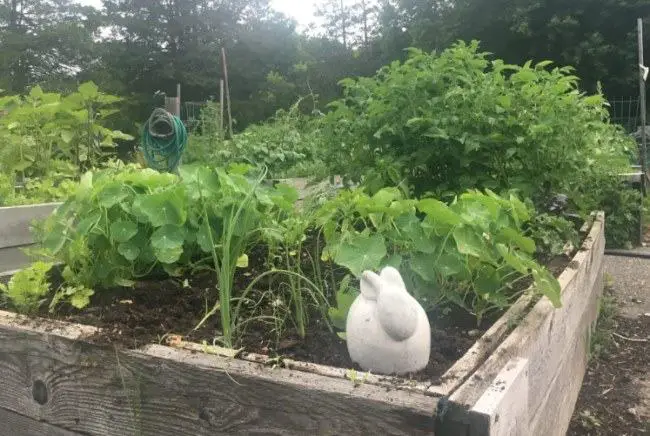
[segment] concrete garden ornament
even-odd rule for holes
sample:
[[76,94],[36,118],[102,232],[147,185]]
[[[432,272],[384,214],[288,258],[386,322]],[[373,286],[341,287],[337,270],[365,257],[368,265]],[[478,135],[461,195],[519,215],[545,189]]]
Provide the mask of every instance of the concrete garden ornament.
[[430,350],[430,325],[426,313],[420,304],[408,293],[398,270],[392,267],[385,267],[378,275],[370,271],[364,271],[360,281],[360,293],[351,306],[347,315],[346,328],[347,345],[351,359],[367,371],[383,374],[402,374],[416,372],[425,368],[429,360]]

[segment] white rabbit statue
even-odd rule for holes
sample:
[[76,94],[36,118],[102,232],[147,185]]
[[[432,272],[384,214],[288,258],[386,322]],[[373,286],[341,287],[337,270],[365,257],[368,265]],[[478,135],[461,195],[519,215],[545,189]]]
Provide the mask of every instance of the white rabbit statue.
[[364,370],[382,374],[405,374],[419,371],[425,368],[429,362],[431,334],[429,320],[423,308],[408,292],[398,270],[392,267],[384,267],[378,275],[371,271],[363,272],[360,282],[360,293],[350,307],[346,322],[346,336],[348,351],[352,360],[361,366]]

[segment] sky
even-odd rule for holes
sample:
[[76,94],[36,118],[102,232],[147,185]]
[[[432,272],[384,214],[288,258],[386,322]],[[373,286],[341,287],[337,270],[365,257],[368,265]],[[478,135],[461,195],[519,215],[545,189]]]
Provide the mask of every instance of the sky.
[[[317,0],[270,0],[270,4],[272,8],[296,20],[298,24],[298,30],[304,30],[311,22],[318,21],[314,16],[315,5]],[[79,3],[87,5],[91,5],[100,8],[102,3],[101,0],[78,0]]]

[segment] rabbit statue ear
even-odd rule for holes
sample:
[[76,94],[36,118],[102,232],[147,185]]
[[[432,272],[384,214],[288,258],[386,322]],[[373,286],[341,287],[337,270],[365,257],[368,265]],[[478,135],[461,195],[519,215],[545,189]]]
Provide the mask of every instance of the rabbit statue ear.
[[380,277],[383,283],[387,284],[391,286],[399,288],[403,290],[407,290],[405,284],[399,272],[396,268],[390,266],[384,267],[380,273]]
[[375,273],[371,271],[364,271],[361,276],[360,283],[360,290],[362,295],[367,299],[372,300],[376,300],[379,294],[380,289],[382,281],[381,277]]

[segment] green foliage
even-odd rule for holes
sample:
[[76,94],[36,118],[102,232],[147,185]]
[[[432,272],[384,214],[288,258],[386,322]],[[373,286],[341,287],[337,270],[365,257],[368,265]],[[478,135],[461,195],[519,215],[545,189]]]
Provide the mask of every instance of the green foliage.
[[87,305],[93,290],[132,285],[134,280],[160,273],[178,275],[197,267],[206,267],[205,257],[209,256],[217,276],[217,286],[220,296],[206,316],[221,312],[224,341],[231,346],[238,319],[231,317],[230,301],[235,298],[234,279],[236,268],[247,268],[246,255],[250,247],[262,242],[262,229],[267,228],[269,220],[279,219],[292,209],[297,193],[289,187],[269,188],[260,185],[260,179],[245,166],[233,166],[229,171],[197,165],[181,166],[181,177],[131,165],[117,165],[113,167],[84,174],[75,193],[45,221],[39,236],[46,254],[66,265],[63,273],[66,285],[57,295],[57,302],[69,302],[77,307]]
[[[375,189],[405,177],[417,193],[432,192],[438,196],[474,188],[506,189],[517,188],[523,195],[534,197],[591,183],[595,169],[609,172],[626,167],[625,151],[634,146],[617,128],[605,122],[607,115],[602,95],[584,96],[577,91],[577,78],[571,75],[569,68],[546,69],[550,62],[520,66],[508,65],[500,60],[489,60],[486,53],[478,52],[478,42],[469,44],[459,43],[438,55],[430,55],[414,49],[406,63],[394,63],[384,68],[373,78],[346,79],[342,83],[346,97],[332,104],[332,111],[327,115],[324,126],[332,153],[329,160],[331,171],[343,173],[358,180],[365,175],[368,185]],[[396,177],[389,178],[380,171],[385,168],[394,172]]]
[[573,223],[560,216],[556,216],[544,213],[535,215],[528,224],[527,234],[534,240],[537,248],[536,253],[536,258],[547,261],[566,252],[567,244],[574,248],[578,247],[580,243],[579,235]]
[[7,285],[0,283],[0,290],[4,295],[8,297],[14,307],[21,313],[30,313],[36,311],[46,298],[50,292],[50,287],[47,275],[54,263],[38,261],[33,263],[28,267],[21,270],[12,276]]
[[[107,151],[116,148],[116,140],[128,140],[133,138],[121,132],[103,127],[99,122],[114,113],[112,106],[121,99],[100,92],[92,82],[80,84],[78,91],[65,96],[58,93],[46,93],[38,86],[32,88],[28,95],[0,98],[0,107],[7,112],[0,119],[0,139],[4,143],[0,153],[0,168],[7,179],[2,180],[4,202],[10,204],[24,203],[32,199],[36,201],[61,199],[71,191],[70,179],[75,178],[86,169],[101,164],[112,154]],[[6,183],[24,183],[24,190],[6,194]]]
[[315,122],[300,112],[301,99],[288,110],[279,110],[271,120],[262,124],[254,124],[227,140],[223,140],[223,133],[208,122],[204,122],[200,134],[190,137],[188,148],[190,156],[187,162],[199,161],[206,162],[213,162],[221,166],[227,166],[233,163],[246,163],[266,170],[271,178],[315,176],[323,178],[327,176],[325,167],[321,161],[322,151],[320,133]]
[[[430,193],[439,198],[450,197],[467,189],[486,188],[499,192],[514,189],[539,205],[553,193],[564,192],[577,204],[580,212],[586,215],[595,209],[604,208],[613,213],[612,220],[616,232],[609,232],[617,245],[626,240],[633,194],[627,191],[612,197],[611,193],[620,187],[618,174],[628,170],[628,156],[637,148],[620,127],[610,124],[604,97],[599,94],[588,96],[578,91],[576,78],[568,67],[548,69],[549,61],[519,66],[506,64],[478,51],[478,43],[465,44],[461,42],[437,55],[413,49],[405,63],[394,62],[371,78],[347,79],[343,81],[345,97],[331,105],[333,110],[323,119],[321,129],[328,142],[328,163],[331,173],[343,174],[355,181],[362,181],[373,193],[382,187],[401,183],[419,195]],[[616,208],[608,205],[618,197]]]
[[345,335],[347,316],[349,310],[357,296],[359,292],[350,292],[350,282],[351,276],[347,275],[340,281],[339,289],[336,294],[336,304],[334,307],[330,307],[328,313],[330,321],[335,328],[339,330],[339,336],[345,340]]
[[505,198],[490,192],[468,191],[457,198],[449,205],[432,198],[416,200],[406,199],[397,188],[383,188],[371,196],[359,190],[344,191],[334,200],[323,205],[319,211],[317,223],[322,226],[327,244],[323,252],[323,260],[331,259],[336,263],[345,267],[357,277],[366,269],[377,270],[389,264],[400,269],[407,285],[425,308],[430,309],[445,301],[459,305],[474,314],[479,321],[492,310],[505,308],[521,290],[516,283],[531,277],[537,290],[545,295],[556,305],[560,305],[560,288],[555,278],[531,258],[536,248],[533,240],[525,236],[521,229],[530,219],[530,210],[513,195]]

